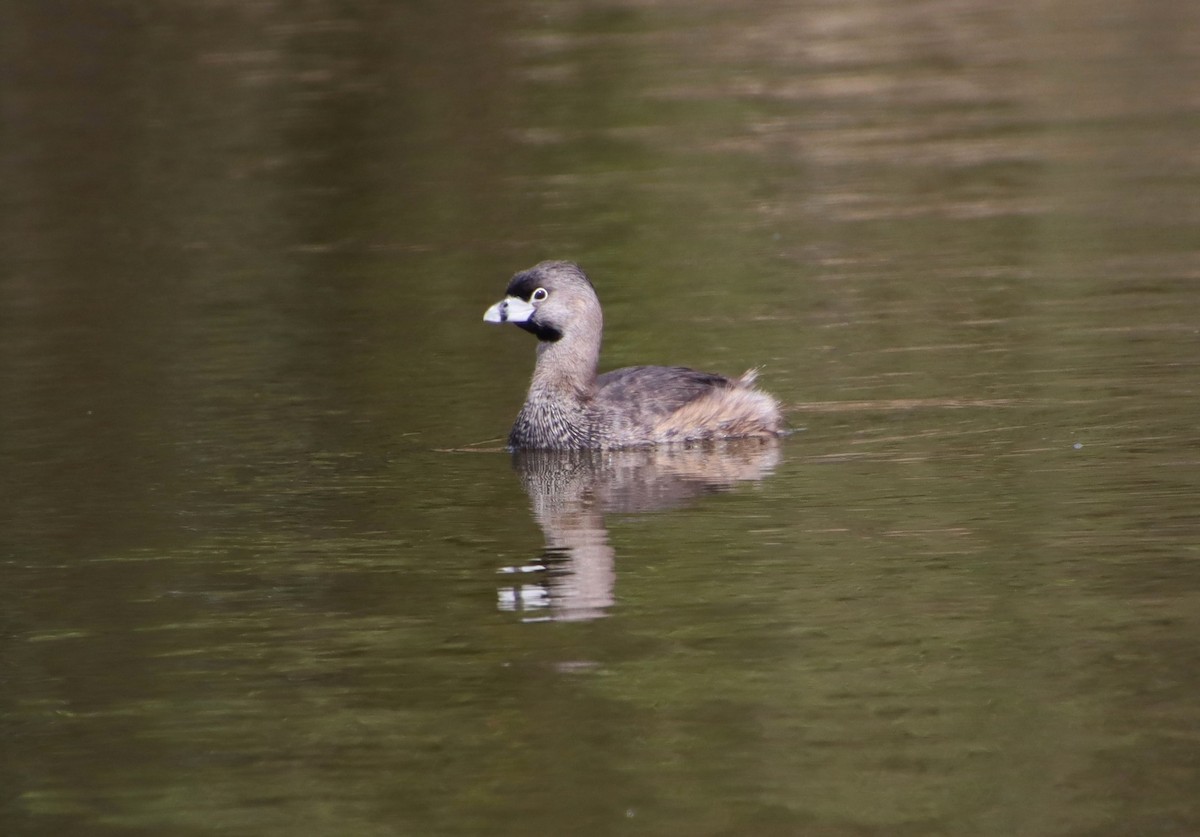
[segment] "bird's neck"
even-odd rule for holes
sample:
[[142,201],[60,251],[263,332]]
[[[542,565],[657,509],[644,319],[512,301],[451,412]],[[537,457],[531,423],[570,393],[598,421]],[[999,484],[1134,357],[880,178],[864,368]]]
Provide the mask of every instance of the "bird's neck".
[[573,397],[583,400],[589,397],[594,390],[600,347],[600,333],[597,329],[565,335],[557,341],[539,343],[537,349],[537,360],[530,387],[530,395],[540,394]]

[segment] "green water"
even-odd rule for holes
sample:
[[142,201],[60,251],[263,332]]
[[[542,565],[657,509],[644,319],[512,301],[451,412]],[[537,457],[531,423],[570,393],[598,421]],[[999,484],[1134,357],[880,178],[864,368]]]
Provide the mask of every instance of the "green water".
[[[1064,2],[1011,10],[980,2],[616,3],[172,4],[157,7],[63,1],[0,11],[0,709],[0,833],[18,835],[1111,835],[1200,833],[1200,115],[1200,15],[1186,3]],[[756,365],[797,431],[777,446],[575,457],[512,457],[496,450],[519,408],[534,357],[531,337],[480,322],[512,273],[544,258],[574,258],[589,270],[606,309],[605,367],[668,362],[735,374]]]

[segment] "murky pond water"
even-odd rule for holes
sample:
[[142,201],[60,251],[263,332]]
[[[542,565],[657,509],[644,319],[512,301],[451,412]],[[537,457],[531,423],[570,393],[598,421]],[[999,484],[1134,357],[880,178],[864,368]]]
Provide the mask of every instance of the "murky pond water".
[[[65,0],[0,13],[3,215],[0,291],[0,832],[7,834],[1182,835],[1200,831],[1200,15],[1189,3],[1059,2],[1012,10],[982,2],[616,3],[178,4],[156,8]],[[513,272],[544,258],[574,258],[590,271],[606,308],[605,367],[664,361],[732,373],[760,365],[763,385],[786,403],[795,433],[776,445],[565,456],[499,452],[533,363],[533,339],[479,321]]]

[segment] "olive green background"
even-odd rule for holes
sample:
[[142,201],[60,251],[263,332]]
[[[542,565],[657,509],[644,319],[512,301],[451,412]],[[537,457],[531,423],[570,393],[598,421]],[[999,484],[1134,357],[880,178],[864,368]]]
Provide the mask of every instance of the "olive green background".
[[[983,1],[721,2],[67,2],[9,3],[0,14],[0,578],[0,832],[16,835],[1114,835],[1200,833],[1200,448],[1197,430],[1200,333],[1200,15],[1192,3],[1066,0],[1009,8]],[[573,576],[507,455],[493,450],[516,414],[534,357],[530,336],[480,322],[512,273],[544,258],[573,258],[589,270],[606,308],[605,368],[638,363],[686,364],[732,374],[755,365],[797,429],[756,479],[706,481],[678,503],[596,507],[581,530],[606,544],[614,580],[602,618],[562,619],[554,607],[505,610],[512,569],[549,557],[543,576],[569,586]]]

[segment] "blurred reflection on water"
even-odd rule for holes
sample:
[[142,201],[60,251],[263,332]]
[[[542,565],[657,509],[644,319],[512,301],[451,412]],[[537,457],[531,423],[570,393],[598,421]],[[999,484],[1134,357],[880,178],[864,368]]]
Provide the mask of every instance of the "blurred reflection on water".
[[[979,1],[500,0],[495,3],[129,3],[47,0],[0,6],[0,820],[0,834],[295,834],[1100,835],[1200,833],[1200,515],[1200,119],[1200,3],[1097,0],[1008,5]],[[744,459],[695,461],[700,452],[517,462],[523,493],[506,456],[440,453],[503,436],[517,411],[533,360],[526,340],[500,340],[477,317],[512,271],[546,258],[578,259],[597,283],[608,323],[602,367],[674,362],[733,374],[755,364],[802,432]],[[497,575],[497,569],[534,566],[545,542],[545,572]],[[526,616],[497,610],[497,590]]]
[[500,609],[530,612],[533,619],[581,620],[602,617],[615,602],[616,554],[608,542],[605,517],[661,511],[679,507],[697,496],[730,488],[738,482],[762,480],[779,463],[780,445],[776,440],[664,449],[584,452],[524,451],[514,454],[514,465],[529,496],[535,519],[545,535],[545,552],[536,560],[501,570],[509,574],[545,574],[546,578],[524,579],[499,591]]

